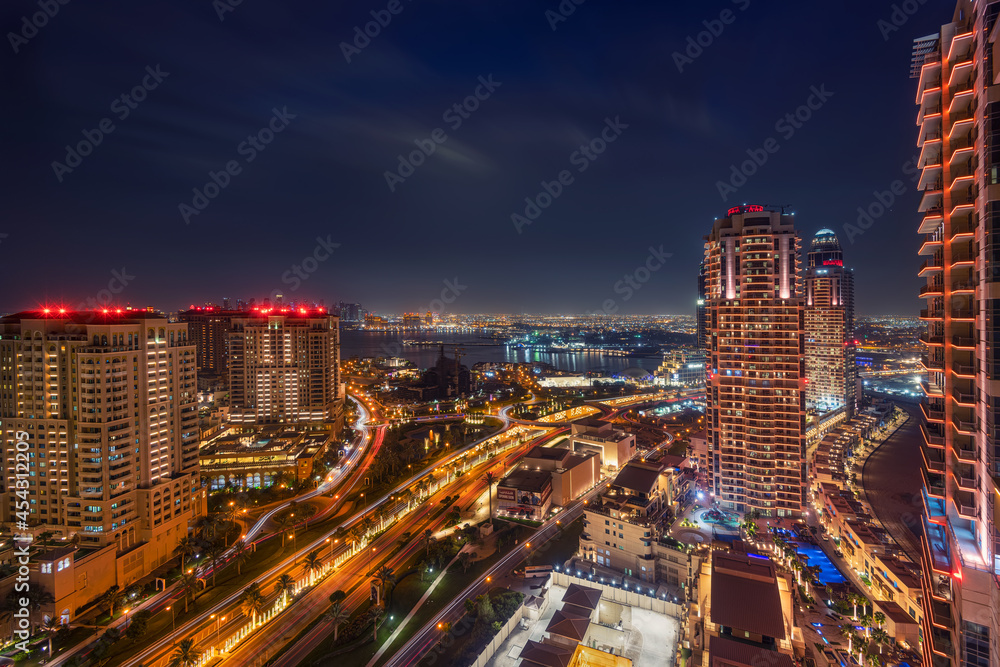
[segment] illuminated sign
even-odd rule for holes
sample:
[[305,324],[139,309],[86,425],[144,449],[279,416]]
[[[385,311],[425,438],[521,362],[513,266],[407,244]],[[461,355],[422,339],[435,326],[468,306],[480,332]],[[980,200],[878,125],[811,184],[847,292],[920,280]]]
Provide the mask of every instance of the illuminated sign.
[[743,205],[741,206],[736,206],[728,209],[727,216],[731,216],[735,214],[741,213],[756,212],[763,212],[765,208],[761,205]]
[[823,260],[823,266],[843,266],[843,260],[834,260]]

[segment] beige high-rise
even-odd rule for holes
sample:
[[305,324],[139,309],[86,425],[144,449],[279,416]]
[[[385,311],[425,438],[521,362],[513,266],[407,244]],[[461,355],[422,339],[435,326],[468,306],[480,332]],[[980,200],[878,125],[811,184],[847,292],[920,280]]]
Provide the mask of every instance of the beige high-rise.
[[16,455],[17,441],[27,442],[28,466],[29,531],[36,533],[47,530],[64,539],[78,534],[81,549],[116,545],[118,553],[130,552],[124,569],[131,580],[169,560],[178,539],[187,535],[189,522],[197,517],[202,508],[199,474],[195,347],[187,339],[187,327],[148,311],[67,312],[58,310],[19,313],[0,319],[0,415],[5,473],[1,484],[6,499],[0,506],[0,520],[15,525]]
[[722,508],[741,512],[758,510],[762,516],[799,516],[805,503],[805,410],[803,302],[799,277],[799,237],[794,227],[794,216],[764,209],[760,206],[741,206],[732,208],[725,218],[717,219],[705,242],[705,299],[707,326],[706,371],[706,424],[714,498]]

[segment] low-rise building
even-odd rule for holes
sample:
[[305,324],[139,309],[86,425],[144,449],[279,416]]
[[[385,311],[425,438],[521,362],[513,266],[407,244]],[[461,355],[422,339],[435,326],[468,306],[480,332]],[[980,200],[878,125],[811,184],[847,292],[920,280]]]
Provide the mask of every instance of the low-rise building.
[[779,575],[773,563],[767,558],[753,554],[713,551],[711,561],[702,562],[696,601],[690,606],[689,631],[693,664],[711,667],[726,665],[793,665],[791,657],[804,655],[805,644],[801,629],[795,625],[792,596],[792,583],[787,574]]
[[552,475],[549,471],[531,470],[519,466],[502,479],[497,486],[498,513],[538,521],[544,519],[552,505]]
[[608,469],[615,470],[625,465],[636,453],[636,436],[616,427],[612,423],[594,418],[588,418],[575,421],[571,426],[571,433],[569,439],[569,444],[573,451],[596,451],[601,459],[601,465]]
[[691,584],[692,558],[689,549],[666,536],[672,516],[671,490],[677,487],[676,480],[683,473],[674,467],[633,462],[623,468],[604,494],[585,510],[584,530],[580,538],[580,558],[597,566],[597,572],[611,571],[647,584],[663,584],[682,590]]
[[596,452],[590,451],[574,452],[568,448],[535,446],[522,458],[521,467],[525,469],[550,472],[552,479],[552,506],[564,506],[597,484],[601,480],[600,458]]
[[210,489],[215,490],[227,487],[242,488],[265,488],[282,479],[291,479],[300,483],[310,479],[313,474],[315,462],[325,452],[332,436],[330,431],[296,431],[284,426],[273,425],[264,427],[232,426],[215,438],[202,445],[199,453],[201,474],[210,480]]
[[662,363],[655,372],[655,384],[672,387],[705,387],[705,355],[701,350],[677,349],[665,353]]

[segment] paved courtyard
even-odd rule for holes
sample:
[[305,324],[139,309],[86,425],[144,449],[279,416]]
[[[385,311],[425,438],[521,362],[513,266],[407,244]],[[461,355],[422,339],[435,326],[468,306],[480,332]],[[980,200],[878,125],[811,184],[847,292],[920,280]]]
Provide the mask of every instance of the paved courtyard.
[[[679,631],[678,619],[632,606],[632,628],[627,634],[625,657],[632,659],[634,667],[673,667],[676,658],[675,654]],[[562,598],[566,591],[565,587],[554,585],[549,588],[549,602],[538,621],[528,623],[528,628],[517,627],[498,649],[491,661],[487,663],[488,667],[514,667],[518,665],[520,652],[528,640],[541,642],[549,622],[557,609],[561,607]]]
[[[674,539],[690,544],[709,544],[713,539],[738,537],[740,532],[738,525],[734,526],[729,523],[716,523],[708,520],[706,514],[713,511],[712,508],[695,505],[677,517],[671,529],[670,534]],[[696,526],[684,526],[685,520],[696,523]],[[727,513],[736,522],[739,518],[734,513]]]

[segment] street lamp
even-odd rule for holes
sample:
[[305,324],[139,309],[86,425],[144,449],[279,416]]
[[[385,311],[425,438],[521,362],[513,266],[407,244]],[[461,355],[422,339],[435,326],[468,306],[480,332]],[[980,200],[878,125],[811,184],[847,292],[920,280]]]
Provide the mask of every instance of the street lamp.
[[171,611],[172,627],[172,632],[175,631],[175,620],[174,611],[172,606],[167,606],[166,609],[170,611]]

